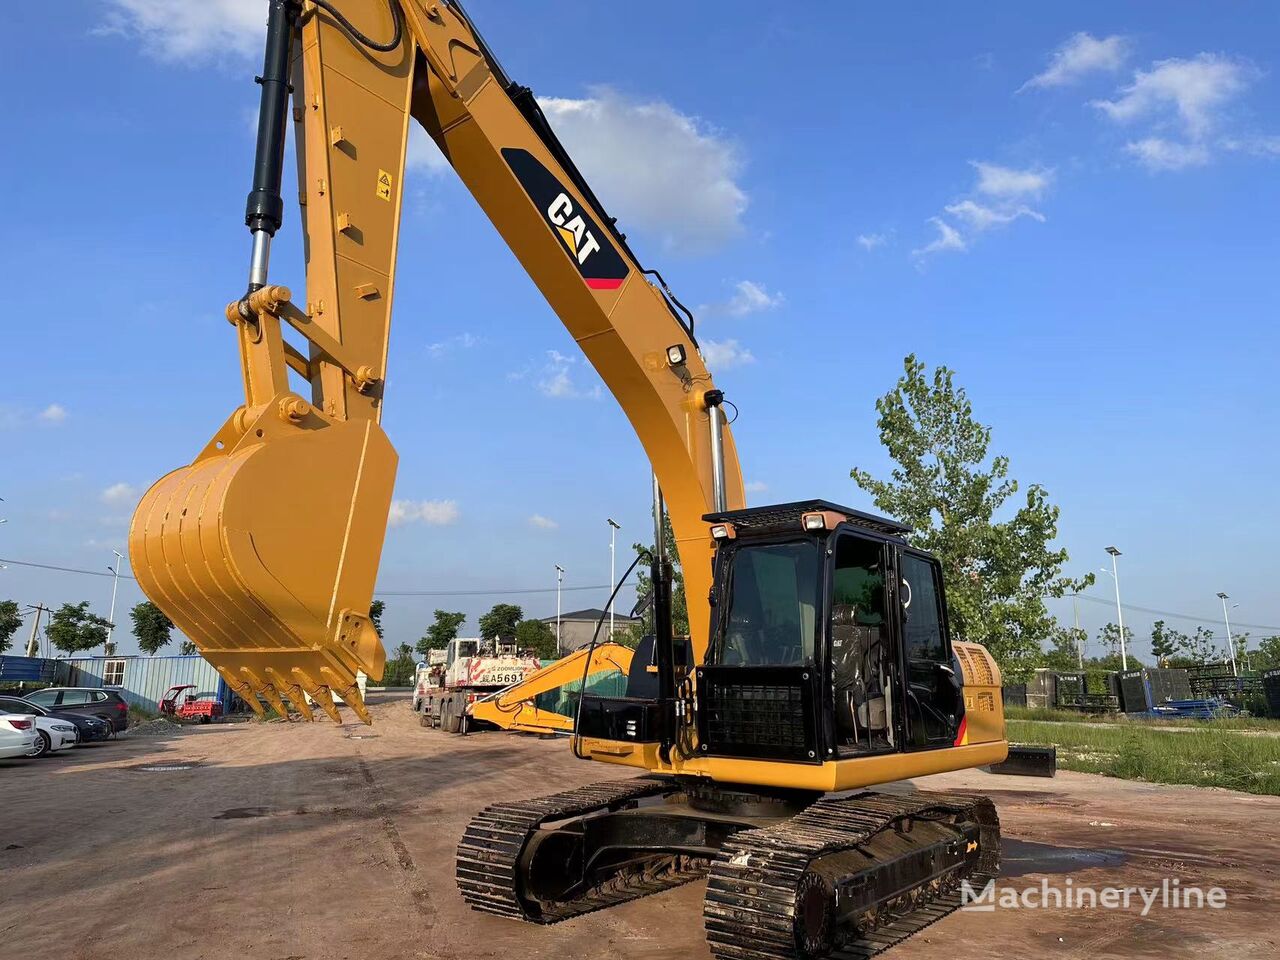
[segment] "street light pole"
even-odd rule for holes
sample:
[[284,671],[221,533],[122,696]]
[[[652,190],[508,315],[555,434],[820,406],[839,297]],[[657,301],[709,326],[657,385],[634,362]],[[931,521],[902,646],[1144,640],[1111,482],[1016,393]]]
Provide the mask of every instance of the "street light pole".
[[1238,676],[1233,640],[1229,620],[1229,614],[1227,604],[1229,597],[1225,592],[1220,592],[1216,595],[1220,598],[1222,604],[1227,637],[1227,648],[1231,665],[1232,665],[1233,676]]
[[113,586],[109,617],[109,627],[108,634],[104,648],[104,655],[109,655],[111,642],[115,623],[115,609],[117,594],[120,566],[124,558],[120,552],[113,549],[112,553],[116,556],[116,565],[107,567],[113,574]]
[[609,587],[610,591],[609,612],[609,638],[612,642],[614,635],[614,610],[613,593],[615,585],[616,535],[621,526],[611,518],[606,518],[610,528],[610,571]]
[[557,656],[558,660],[562,656],[561,635],[561,588],[564,570],[560,565],[556,564],[555,568],[557,576],[557,588],[556,639]]
[[1108,546],[1105,551],[1112,556],[1112,572],[1115,588],[1120,648],[1122,660],[1122,670],[1127,671],[1127,653],[1125,639],[1122,608],[1120,598],[1120,590],[1118,577],[1117,558],[1122,553],[1114,546]]

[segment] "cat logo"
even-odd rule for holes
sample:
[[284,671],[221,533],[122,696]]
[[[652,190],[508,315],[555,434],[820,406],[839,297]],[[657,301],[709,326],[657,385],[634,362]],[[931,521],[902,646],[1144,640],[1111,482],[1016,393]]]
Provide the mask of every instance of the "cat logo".
[[550,220],[557,228],[559,234],[576,258],[579,265],[583,265],[591,254],[600,250],[600,246],[592,232],[587,229],[583,217],[574,213],[573,203],[567,195],[561,192],[546,211]]
[[621,287],[629,271],[628,265],[595,221],[586,204],[578,204],[553,173],[528,151],[515,148],[503,148],[502,155],[551,231],[576,267],[585,284],[593,290],[615,290]]

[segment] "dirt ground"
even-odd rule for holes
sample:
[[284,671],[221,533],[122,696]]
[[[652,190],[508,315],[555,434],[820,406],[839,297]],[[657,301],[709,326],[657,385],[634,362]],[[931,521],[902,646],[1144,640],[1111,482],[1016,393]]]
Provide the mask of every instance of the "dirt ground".
[[[519,957],[523,960],[595,958],[704,958],[700,883],[546,928],[471,913],[454,890],[454,847],[473,811],[493,801],[533,796],[634,772],[573,759],[565,742],[489,732],[459,738],[420,728],[403,698],[374,703],[375,726],[231,723],[191,729],[180,736],[92,745],[41,761],[0,761],[0,958],[28,960],[253,958],[259,960]],[[1016,909],[954,914],[885,955],[925,960],[1012,958],[1273,958],[1280,955],[1280,800],[1213,790],[1151,786],[1065,772],[1052,781],[1000,777],[974,771],[917,781],[922,788],[980,790],[995,797],[1005,830],[1002,889],[1038,886],[1042,875],[1059,884],[1158,887],[1164,878],[1228,891],[1229,903],[1223,910],[1116,910]]]

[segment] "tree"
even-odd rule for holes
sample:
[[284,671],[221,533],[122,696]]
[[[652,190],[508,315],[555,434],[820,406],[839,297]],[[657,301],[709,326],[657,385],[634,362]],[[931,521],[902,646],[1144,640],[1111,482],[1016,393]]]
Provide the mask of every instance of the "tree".
[[541,659],[554,659],[557,655],[555,630],[549,625],[541,620],[527,619],[519,622],[515,627],[514,634],[518,647],[522,649],[531,649]]
[[1050,669],[1061,671],[1074,671],[1079,669],[1084,645],[1087,639],[1087,633],[1080,628],[1059,626],[1054,628],[1050,636],[1052,650],[1045,656],[1044,665]]
[[[684,578],[679,562],[674,534],[669,515],[663,513],[664,541],[666,554],[673,564],[672,597],[672,628],[674,637],[687,636],[689,632],[688,609]],[[643,612],[640,624],[634,624],[625,632],[619,631],[613,639],[633,648],[643,636],[654,633],[654,614],[652,604]],[[647,597],[653,592],[649,567],[643,560],[639,567],[637,593],[638,597]],[[641,555],[652,554],[655,546],[635,543],[632,548]]]
[[141,651],[152,656],[169,643],[174,624],[155,604],[149,601],[143,601],[134,606],[130,613],[134,625],[133,632]]
[[1156,620],[1152,626],[1151,637],[1151,643],[1152,653],[1160,666],[1166,666],[1168,661],[1175,655],[1181,643],[1185,641],[1185,635],[1174,629],[1166,626],[1165,620]]
[[393,657],[386,662],[382,683],[388,687],[408,685],[412,683],[415,669],[414,650],[408,643],[401,643],[397,648]]
[[[1107,651],[1109,655],[1117,659],[1121,658],[1120,630],[1116,624],[1109,622],[1100,629],[1098,635],[1099,644],[1103,650]],[[1133,648],[1134,633],[1128,626],[1123,629],[1124,639],[1124,646],[1125,654],[1129,655],[1129,659],[1133,659],[1129,653]]]
[[456,638],[459,629],[466,618],[465,612],[452,612],[436,609],[434,613],[434,622],[429,625],[424,636],[418,641],[417,651],[425,656],[429,650],[445,649],[450,641]]
[[924,364],[911,355],[904,359],[905,372],[893,390],[877,400],[879,437],[896,464],[888,481],[874,478],[869,471],[855,467],[850,474],[860,488],[871,494],[878,509],[913,527],[912,543],[936,554],[942,565],[952,631],[958,638],[984,644],[1012,679],[1027,674],[1042,656],[1042,645],[1054,627],[1044,599],[1082,590],[1095,582],[1092,573],[1077,581],[1061,574],[1068,551],[1050,548],[1057,535],[1059,508],[1051,504],[1045,488],[1035,483],[1027,489],[1024,501],[1008,519],[995,519],[1020,487],[1008,477],[1009,459],[1005,456],[988,457],[992,430],[976,420],[965,391],[955,385],[953,370],[939,366],[928,379]]
[[369,613],[369,617],[380,640],[383,636],[381,618],[385,609],[385,602],[381,600],[374,600],[371,604]]
[[106,619],[89,612],[89,601],[84,601],[78,604],[65,603],[52,615],[46,633],[53,646],[69,654],[96,648],[105,644],[109,631],[109,624]]
[[19,604],[12,600],[0,601],[0,654],[10,647],[12,638],[23,621],[19,611]]
[[1222,659],[1214,638],[1214,630],[1201,626],[1196,626],[1194,635],[1188,637],[1182,634],[1179,653],[1186,665],[1193,666],[1201,665]]
[[1255,670],[1262,671],[1280,668],[1280,636],[1271,636],[1260,639],[1254,652],[1250,654],[1250,660]]
[[194,642],[190,640],[184,640],[180,643],[179,650],[180,655],[195,655],[199,653],[198,648]]
[[500,638],[508,639],[514,636],[517,625],[524,619],[522,608],[517,605],[505,603],[499,603],[494,605],[488,613],[480,617],[478,621],[481,638],[485,640],[494,640]]

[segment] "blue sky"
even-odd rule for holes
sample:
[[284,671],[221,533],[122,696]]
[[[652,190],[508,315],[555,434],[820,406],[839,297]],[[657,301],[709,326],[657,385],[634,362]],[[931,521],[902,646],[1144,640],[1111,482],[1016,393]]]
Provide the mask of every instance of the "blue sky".
[[[1099,569],[1117,543],[1126,603],[1217,619],[1219,589],[1233,594],[1238,622],[1280,627],[1273,496],[1277,464],[1276,210],[1280,209],[1280,134],[1275,5],[1116,4],[939,6],[919,12],[839,5],[678,4],[634,14],[615,4],[474,1],[468,8],[511,75],[531,87],[640,257],[698,311],[711,368],[742,414],[735,428],[753,504],[815,496],[868,506],[847,476],[851,465],[888,470],[875,430],[874,399],[893,385],[906,353],[953,367],[1019,480],[1044,484],[1059,506],[1073,574]],[[261,0],[105,0],[99,3],[15,6],[0,44],[7,146],[0,158],[7,304],[5,385],[0,391],[0,557],[105,571],[142,489],[170,468],[190,460],[240,399],[234,338],[220,311],[242,289],[249,248],[241,217],[250,172],[263,14]],[[382,590],[456,591],[553,586],[558,561],[570,587],[605,583],[609,568],[607,515],[619,519],[626,546],[648,529],[648,465],[624,418],[478,208],[426,142],[412,142],[385,424],[401,455],[396,524],[389,533],[380,582]],[[0,597],[50,604],[87,599],[105,615],[112,581],[11,565],[0,571]],[[478,614],[503,595],[389,599],[389,642],[415,641],[436,605]],[[276,280],[302,285],[293,208],[272,264]],[[1081,602],[1081,621],[1093,631],[1115,614],[1101,603]],[[519,597],[531,615],[554,613],[554,593]],[[565,609],[601,604],[604,591],[566,593]],[[141,597],[131,582],[121,582],[118,616]],[[1151,614],[1128,614],[1145,650]],[[1091,594],[1107,600],[1112,582],[1101,575]]]

